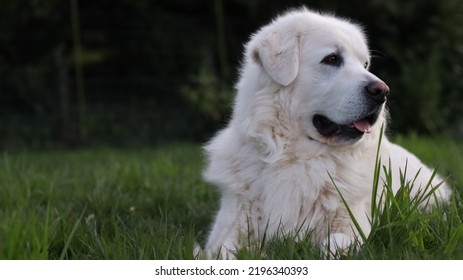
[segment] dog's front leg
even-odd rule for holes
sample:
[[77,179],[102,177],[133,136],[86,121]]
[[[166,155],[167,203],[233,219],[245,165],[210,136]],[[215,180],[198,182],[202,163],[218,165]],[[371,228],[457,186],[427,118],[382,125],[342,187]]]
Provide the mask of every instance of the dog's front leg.
[[223,194],[221,201],[221,207],[217,215],[211,232],[208,239],[205,249],[208,258],[213,259],[218,257],[224,259],[234,259],[236,251],[239,249],[239,240],[240,230],[242,226],[244,214],[243,213],[242,205],[240,205],[238,197],[234,194]]
[[[342,255],[345,255],[352,246],[360,246],[363,242],[362,235],[367,238],[371,230],[371,227],[367,213],[369,203],[360,203],[357,205],[349,207],[353,216],[352,218],[344,205],[338,208],[331,224],[330,233],[328,237],[322,242],[322,250],[329,254],[330,258],[336,258]],[[355,219],[357,224],[360,228],[355,227],[357,226],[353,223],[353,219]],[[361,230],[362,234],[359,234]]]

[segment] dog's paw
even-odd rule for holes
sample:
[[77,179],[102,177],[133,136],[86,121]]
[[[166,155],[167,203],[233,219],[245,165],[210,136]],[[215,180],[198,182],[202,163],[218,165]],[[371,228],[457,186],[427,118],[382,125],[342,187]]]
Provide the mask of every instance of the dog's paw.
[[201,247],[198,243],[195,243],[193,250],[193,259],[198,260],[202,260],[207,258],[206,253]]
[[353,238],[345,234],[341,233],[333,233],[322,242],[321,246],[323,253],[331,259],[336,259],[341,257],[347,255],[348,252],[353,243]]
[[[235,260],[237,252],[234,250],[227,249],[223,246],[219,248],[221,249],[215,249],[205,248],[207,249],[203,250],[200,248],[195,248],[196,259],[220,260]],[[196,252],[200,252],[198,253],[196,255]]]

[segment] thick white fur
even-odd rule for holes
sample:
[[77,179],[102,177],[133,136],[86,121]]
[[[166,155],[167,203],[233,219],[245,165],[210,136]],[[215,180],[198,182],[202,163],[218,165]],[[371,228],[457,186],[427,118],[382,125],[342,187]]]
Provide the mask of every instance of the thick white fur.
[[[255,33],[247,45],[236,96],[233,114],[228,126],[217,134],[205,148],[210,161],[204,174],[206,180],[218,186],[221,192],[221,205],[205,248],[209,257],[232,258],[234,252],[244,245],[266,238],[277,237],[281,234],[294,234],[301,237],[309,232],[314,244],[324,249],[329,244],[334,251],[346,248],[359,239],[357,231],[331,180],[331,176],[353,212],[364,233],[370,233],[369,215],[376,151],[382,126],[386,121],[384,110],[370,133],[363,135],[358,141],[344,141],[336,137],[324,137],[318,133],[312,122],[313,114],[322,113],[339,122],[354,118],[362,106],[360,97],[361,84],[368,80],[380,80],[363,67],[369,60],[369,53],[362,30],[356,25],[346,20],[316,13],[303,9],[286,13]],[[397,189],[400,185],[400,171],[407,165],[408,180],[412,181],[419,170],[419,175],[415,180],[415,193],[429,181],[433,173],[413,155],[404,149],[392,143],[383,135],[380,153],[383,164],[390,160],[392,166],[393,186]],[[327,66],[320,63],[325,56],[339,50],[343,56],[343,65],[339,68]],[[451,190],[443,183],[436,193],[441,201],[448,201]],[[433,181],[433,185],[441,183],[442,179],[437,175]]]

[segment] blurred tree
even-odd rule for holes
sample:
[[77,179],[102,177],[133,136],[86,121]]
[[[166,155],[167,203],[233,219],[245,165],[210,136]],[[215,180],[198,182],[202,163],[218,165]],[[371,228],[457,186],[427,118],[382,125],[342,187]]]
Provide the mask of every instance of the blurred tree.
[[[75,72],[75,81],[77,110],[78,138],[81,142],[85,142],[87,137],[86,111],[86,101],[84,85],[83,68],[83,55],[81,33],[80,27],[79,6],[79,0],[70,0],[70,11],[71,17],[70,17],[72,33],[73,45],[73,61]],[[69,99],[67,97],[62,103]]]
[[69,64],[67,54],[68,38],[66,30],[69,26],[66,19],[69,14],[65,6],[60,0],[40,1],[23,1],[5,0],[0,3],[0,17],[2,21],[0,28],[0,130],[2,137],[2,142],[19,143],[27,145],[35,145],[38,140],[46,142],[55,138],[60,126],[60,109],[58,92],[65,92],[64,87],[68,87],[68,79],[63,77],[69,75],[67,64]]

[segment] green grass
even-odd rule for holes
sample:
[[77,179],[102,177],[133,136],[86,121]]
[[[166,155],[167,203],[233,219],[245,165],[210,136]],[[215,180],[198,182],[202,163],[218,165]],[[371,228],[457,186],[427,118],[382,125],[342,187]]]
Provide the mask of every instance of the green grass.
[[0,161],[0,259],[191,259],[195,240],[201,241],[214,213],[216,192],[200,180],[200,171],[203,160],[198,145],[173,145],[155,149],[126,150],[104,149],[94,149],[75,151],[61,151],[3,154]]
[[[192,259],[195,243],[203,244],[218,205],[218,195],[215,188],[204,183],[200,178],[204,160],[199,146],[192,144],[173,144],[155,148],[126,149],[96,148],[70,151],[64,150],[33,152],[4,152],[0,157],[0,259]],[[351,259],[463,259],[463,201],[458,192],[463,184],[463,143],[442,139],[427,139],[410,136],[397,138],[397,142],[408,148],[429,164],[440,164],[439,173],[451,174],[449,181],[456,191],[450,206],[423,213],[411,210],[407,201],[401,201],[389,207],[387,213],[379,217],[371,235],[360,250],[353,250],[342,258]],[[278,240],[268,240],[249,250],[242,249],[237,256],[242,259],[319,259],[325,257],[306,240],[297,243],[289,236]]]

